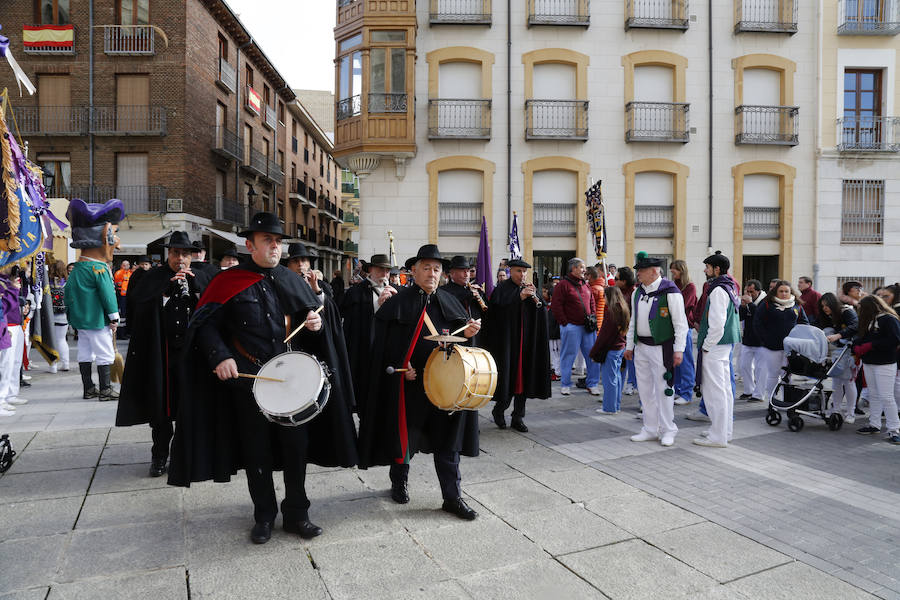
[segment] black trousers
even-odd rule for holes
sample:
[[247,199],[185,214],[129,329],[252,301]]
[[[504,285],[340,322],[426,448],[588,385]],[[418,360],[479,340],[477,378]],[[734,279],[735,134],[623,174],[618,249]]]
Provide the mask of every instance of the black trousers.
[[[443,500],[453,500],[461,497],[459,462],[459,452],[452,451],[438,452],[433,454],[435,468],[442,494]],[[391,463],[390,468],[390,481],[394,484],[408,481],[409,464],[401,464]]]
[[278,511],[273,479],[274,462],[273,448],[277,448],[281,457],[285,490],[285,498],[280,505],[284,521],[307,521],[310,503],[305,490],[308,438],[306,425],[291,427],[279,425],[268,421],[260,412],[250,390],[235,390],[232,395],[232,403],[236,420],[239,425],[241,457],[245,468],[249,492],[254,505],[255,522],[274,521]]
[[168,419],[164,419],[160,422],[151,421],[152,439],[151,456],[153,460],[167,460],[169,455],[170,447],[174,430],[172,421]]
[[525,415],[526,397],[522,394],[517,394],[513,396],[508,396],[504,399],[495,399],[495,405],[492,412],[496,416],[502,416],[514,398],[513,410],[511,414],[513,419],[522,419]]

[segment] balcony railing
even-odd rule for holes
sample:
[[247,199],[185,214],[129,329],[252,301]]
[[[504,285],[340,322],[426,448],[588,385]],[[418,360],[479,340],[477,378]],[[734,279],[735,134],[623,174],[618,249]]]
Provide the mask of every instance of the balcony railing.
[[230,64],[227,60],[220,58],[219,61],[219,71],[216,83],[228,92],[235,93],[237,84],[235,67]]
[[248,222],[246,208],[244,204],[233,200],[217,197],[216,200],[216,220],[242,226],[246,226]]
[[299,201],[305,205],[312,207],[316,207],[316,203],[314,198],[310,199],[309,192],[304,181],[297,178],[292,178],[289,185],[289,195],[290,199]]
[[278,122],[276,110],[267,104],[265,107],[265,125],[274,131],[277,129],[277,124]]
[[154,27],[147,25],[128,26],[124,25],[106,25],[104,29],[104,52],[109,55],[155,55],[155,34]]
[[528,0],[528,25],[573,25],[587,28],[591,23],[591,0]]
[[799,0],[735,0],[735,33],[746,32],[796,33],[798,29],[798,8]]
[[252,147],[248,149],[245,146],[243,154],[244,154],[241,168],[253,174],[265,177],[268,173],[268,159],[266,155]]
[[688,0],[626,0],[626,12],[625,29],[639,28],[688,30],[689,25]]
[[847,152],[900,152],[900,117],[849,117],[837,120],[837,129],[838,151]]
[[339,100],[336,105],[336,119],[340,121],[349,118],[360,115],[361,113],[361,95],[356,95],[354,96]]
[[320,196],[318,203],[318,207],[320,216],[326,216],[335,221],[339,221],[338,210],[336,204]]
[[643,141],[687,143],[690,137],[689,122],[689,103],[655,102],[628,102],[626,106],[626,133],[625,138],[627,142]]
[[91,128],[93,133],[100,135],[167,135],[167,121],[166,108],[161,106],[95,106],[92,111]]
[[445,24],[466,24],[491,25],[491,0],[430,0],[430,24],[434,25]]
[[370,93],[368,97],[368,113],[406,113],[407,109],[408,95],[405,93]]
[[[54,135],[66,136],[71,135],[87,135],[89,121],[88,117],[89,111],[87,107],[56,106],[46,106],[42,107],[13,107],[13,114],[19,131],[23,136]],[[13,127],[12,122],[9,127]]]
[[842,35],[895,35],[900,33],[900,0],[838,0],[838,19],[837,34]]
[[491,139],[491,100],[467,99],[429,99],[429,116],[428,135],[429,139]]
[[283,184],[285,176],[284,172],[279,163],[271,160],[267,160],[267,170],[266,177],[275,184]]
[[448,236],[477,236],[480,230],[483,211],[483,203],[478,203],[440,202],[438,211],[439,235]]
[[576,204],[544,203],[534,203],[533,234],[536,237],[574,237],[576,233]]
[[89,203],[104,203],[110,199],[117,198],[123,202],[126,214],[145,213],[156,213],[161,212],[165,209],[167,194],[166,186],[156,185],[133,186],[127,185],[84,185],[74,184],[71,188],[71,198],[80,198]]
[[673,206],[669,205],[636,205],[634,208],[634,228],[636,237],[669,238],[673,236],[674,229],[673,222]]
[[75,29],[73,25],[62,26],[50,25],[23,25],[23,49],[25,54],[38,55],[74,55],[74,33]]
[[798,107],[742,105],[735,108],[735,144],[753,144],[784,145],[793,146],[798,144]]
[[239,160],[242,155],[242,140],[238,134],[223,126],[213,127],[214,140],[213,151],[226,158],[232,160]]
[[526,140],[551,139],[586,140],[588,136],[588,101],[574,100],[526,100]]
[[344,249],[345,253],[352,254],[358,254],[358,243],[348,240],[344,242]]
[[780,236],[780,215],[781,209],[778,207],[750,207],[744,206],[743,228],[744,230],[743,235],[744,239],[778,239]]
[[348,211],[344,211],[343,216],[343,222],[350,225],[359,226],[359,217],[354,213]]

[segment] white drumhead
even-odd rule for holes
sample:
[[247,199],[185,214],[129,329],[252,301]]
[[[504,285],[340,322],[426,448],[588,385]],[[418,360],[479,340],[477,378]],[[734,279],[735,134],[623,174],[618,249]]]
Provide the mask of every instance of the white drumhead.
[[253,390],[258,406],[266,413],[278,416],[291,416],[317,399],[325,381],[325,375],[321,366],[314,356],[301,352],[287,352],[272,358],[259,371],[259,376],[285,380],[281,383],[259,379],[254,381]]

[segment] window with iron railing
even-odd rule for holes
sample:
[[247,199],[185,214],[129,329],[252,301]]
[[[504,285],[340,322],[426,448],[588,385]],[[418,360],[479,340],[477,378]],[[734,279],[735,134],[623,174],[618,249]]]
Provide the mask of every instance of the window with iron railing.
[[742,105],[735,108],[736,144],[765,144],[794,146],[798,144],[798,107],[776,106]]
[[534,202],[533,207],[533,236],[538,237],[576,237],[576,205],[560,203],[542,203]]
[[735,33],[745,32],[796,33],[798,22],[798,8],[799,0],[735,0]]
[[430,0],[430,21],[431,25],[444,24],[491,24],[491,0]]
[[884,230],[884,180],[851,179],[842,181],[841,244],[883,244]]
[[586,140],[588,136],[588,100],[550,100],[528,99],[526,103],[526,139],[559,139]]
[[438,223],[439,235],[446,236],[479,236],[483,211],[483,203],[439,202],[438,207],[439,212]]
[[528,0],[528,25],[563,25],[588,27],[590,23],[590,0]]
[[674,207],[671,205],[636,205],[634,208],[634,228],[636,237],[671,238],[674,233],[673,217]]
[[357,50],[340,56],[338,60],[338,100],[336,106],[336,120],[342,120],[357,116],[361,113],[362,71],[362,52]]
[[669,29],[687,30],[689,26],[688,0],[626,0],[626,17],[625,26],[626,30],[632,28]]
[[444,99],[429,99],[428,137],[432,139],[490,139],[491,133],[491,99]]
[[743,225],[743,235],[744,239],[778,239],[780,236],[780,215],[781,211],[780,207],[757,207],[745,206],[743,210],[744,212]]
[[626,106],[626,142],[639,141],[676,142],[686,143],[690,140],[689,115],[690,104],[686,103],[664,102],[628,102]]
[[900,33],[900,2],[896,0],[838,0],[837,4],[838,16],[837,34],[842,35],[895,35]]
[[368,113],[406,113],[408,108],[408,100],[406,90],[406,48],[375,47],[370,50],[369,66],[370,70],[370,80],[368,100]]

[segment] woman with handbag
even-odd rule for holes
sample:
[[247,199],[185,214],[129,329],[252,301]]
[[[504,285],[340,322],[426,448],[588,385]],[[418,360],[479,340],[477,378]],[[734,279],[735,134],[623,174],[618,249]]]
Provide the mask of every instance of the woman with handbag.
[[569,395],[571,391],[572,368],[576,354],[581,353],[585,360],[587,373],[586,381],[587,387],[592,395],[599,395],[599,365],[590,360],[589,355],[596,336],[596,327],[595,304],[589,286],[584,280],[585,264],[582,259],[575,258],[568,260],[566,274],[554,289],[551,309],[554,317],[560,326],[561,338],[560,369],[562,395]]

